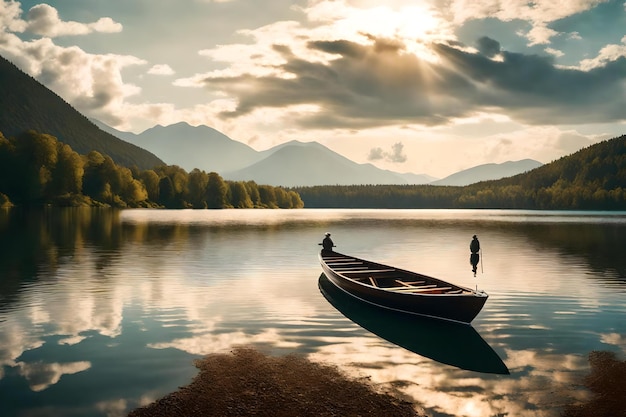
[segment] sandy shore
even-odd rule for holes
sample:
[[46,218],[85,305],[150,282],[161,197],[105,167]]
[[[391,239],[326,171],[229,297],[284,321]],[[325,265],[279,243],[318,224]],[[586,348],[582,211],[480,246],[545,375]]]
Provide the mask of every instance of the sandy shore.
[[591,398],[585,403],[572,405],[565,407],[562,417],[626,417],[626,361],[620,361],[613,352],[599,351],[593,351],[589,354],[590,374],[584,378],[583,383],[590,391],[592,394]]
[[377,391],[367,380],[350,379],[335,367],[311,362],[302,356],[292,355],[280,357],[266,356],[253,349],[237,348],[230,354],[213,354],[195,362],[200,372],[191,383],[145,407],[132,411],[128,417],[252,416],[283,417],[290,416],[307,417],[342,416],[372,416],[419,417],[412,404],[385,393]]
[[[221,417],[238,416],[283,417],[340,417],[369,416],[420,417],[413,404],[389,393],[377,391],[367,379],[350,379],[336,367],[312,362],[301,356],[291,355],[280,357],[267,356],[251,348],[237,348],[229,354],[213,354],[195,362],[200,372],[190,384],[146,406],[132,411],[128,417],[186,417],[201,416]],[[614,353],[595,351],[589,354],[590,372],[580,383],[589,389],[591,395],[587,402],[565,406],[561,417],[626,417],[626,361],[620,361]]]

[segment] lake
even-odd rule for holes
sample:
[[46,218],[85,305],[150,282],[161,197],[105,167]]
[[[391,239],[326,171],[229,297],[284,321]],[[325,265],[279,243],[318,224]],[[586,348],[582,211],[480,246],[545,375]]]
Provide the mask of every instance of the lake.
[[[590,398],[582,380],[589,371],[588,354],[593,350],[612,351],[623,361],[626,355],[626,213],[471,210],[175,210],[50,209],[42,211],[0,211],[0,402],[3,416],[121,416],[187,384],[197,374],[193,360],[209,353],[226,353],[238,345],[252,346],[270,355],[297,353],[316,361],[334,364],[354,377],[364,377],[413,401],[427,416],[559,416],[564,405]],[[338,251],[430,275],[487,292],[491,296],[471,327],[453,328],[438,321],[387,316],[350,302],[326,287],[317,256],[322,237],[330,231]],[[476,276],[471,272],[469,244],[474,233],[481,239],[482,257]],[[509,373],[497,372],[502,364]]]

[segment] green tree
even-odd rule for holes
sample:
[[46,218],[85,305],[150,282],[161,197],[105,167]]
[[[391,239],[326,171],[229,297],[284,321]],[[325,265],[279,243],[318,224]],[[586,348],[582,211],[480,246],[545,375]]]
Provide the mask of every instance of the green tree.
[[4,137],[4,136],[0,131],[0,192],[5,193],[8,195],[15,195],[15,182],[17,170],[16,162],[15,147],[13,143]]
[[194,169],[189,173],[188,186],[188,191],[186,200],[191,204],[193,208],[207,208],[207,188],[209,181],[209,175],[205,172],[198,169]]
[[258,188],[261,202],[261,206],[269,208],[278,208],[276,195],[274,187],[266,185],[260,185]]
[[188,206],[185,199],[187,193],[188,179],[189,178],[187,172],[179,166],[175,165],[168,166],[162,166],[157,168],[156,171],[161,177],[166,176],[170,178],[172,188],[173,198],[165,198],[170,201],[168,207],[173,208],[183,208]]
[[157,173],[153,170],[149,169],[139,173],[139,177],[143,183],[148,195],[148,200],[155,202],[159,202],[159,183],[160,179]]
[[291,189],[288,193],[289,197],[291,201],[291,208],[304,208],[304,203],[298,193],[292,190]]
[[230,182],[229,185],[231,193],[231,203],[233,207],[238,208],[253,208],[253,203],[248,193],[245,183],[241,182]]
[[165,207],[172,208],[176,207],[176,199],[174,187],[172,181],[169,176],[165,176],[160,179],[159,184],[159,197],[158,202]]
[[104,192],[106,182],[101,172],[101,168],[104,163],[104,156],[100,153],[96,151],[90,151],[84,158],[83,192],[83,194],[95,199],[98,199],[100,195]]
[[20,192],[23,202],[27,204],[41,204],[51,194],[50,185],[52,178],[52,172],[58,160],[57,139],[51,135],[41,134],[31,130],[24,133],[18,137],[15,143],[18,166],[18,172],[14,173],[19,176],[21,182]]
[[68,145],[58,142],[58,161],[52,173],[53,179],[53,192],[55,196],[66,194],[80,194],[82,191],[82,185],[84,172],[83,161],[78,153],[74,152]]
[[228,194],[228,186],[220,175],[214,172],[208,173],[208,182],[206,190],[206,197],[207,207],[213,209],[225,208],[228,204],[227,196]]
[[246,185],[246,189],[254,207],[261,207],[261,200],[259,192],[258,185],[253,181],[248,181],[244,184]]

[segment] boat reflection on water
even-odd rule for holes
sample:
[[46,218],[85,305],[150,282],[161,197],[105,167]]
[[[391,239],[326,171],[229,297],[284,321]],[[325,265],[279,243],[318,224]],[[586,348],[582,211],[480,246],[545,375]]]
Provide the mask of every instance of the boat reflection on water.
[[451,365],[462,369],[484,373],[509,374],[509,370],[498,355],[472,326],[393,311],[382,308],[359,301],[337,288],[322,272],[318,282],[319,288],[324,297],[343,315],[363,328],[388,341],[415,353],[441,363]]

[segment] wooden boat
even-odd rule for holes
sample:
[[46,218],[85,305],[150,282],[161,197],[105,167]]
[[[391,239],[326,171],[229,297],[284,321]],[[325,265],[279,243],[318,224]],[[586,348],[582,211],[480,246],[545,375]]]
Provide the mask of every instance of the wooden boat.
[[469,324],[481,310],[488,297],[487,293],[456,285],[436,278],[342,254],[334,251],[322,250],[319,255],[320,263],[326,276],[334,285],[348,294],[365,302],[389,309],[418,315],[432,317]]
[[[485,373],[510,374],[509,370],[500,357],[494,350],[471,325],[464,324],[395,311],[362,302],[336,287],[322,272],[318,280],[318,286],[322,294],[331,305],[347,318],[364,329],[394,344],[424,357],[429,358],[441,363],[457,367],[461,369]],[[463,348],[459,349],[460,344]]]

